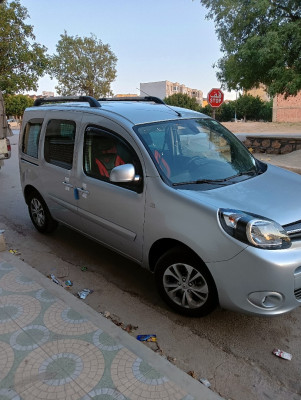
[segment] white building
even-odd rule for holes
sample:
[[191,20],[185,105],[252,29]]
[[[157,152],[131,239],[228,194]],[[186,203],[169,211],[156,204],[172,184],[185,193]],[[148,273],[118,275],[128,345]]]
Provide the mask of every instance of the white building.
[[140,83],[140,96],[148,95],[158,97],[161,99],[163,99],[176,93],[188,94],[187,95],[192,98],[195,98],[198,104],[202,105],[203,99],[203,93],[201,90],[193,89],[189,88],[184,85],[177,82],[174,83],[166,80],[166,81],[151,82],[145,83]]
[[50,91],[42,91],[42,97],[54,97],[54,92]]

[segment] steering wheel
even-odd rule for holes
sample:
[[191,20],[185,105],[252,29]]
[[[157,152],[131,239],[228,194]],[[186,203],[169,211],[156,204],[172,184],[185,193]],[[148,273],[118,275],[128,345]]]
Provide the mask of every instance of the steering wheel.
[[197,156],[193,156],[195,157],[190,158],[187,163],[187,167],[189,171],[200,168],[209,163],[210,160],[206,159],[208,158]]

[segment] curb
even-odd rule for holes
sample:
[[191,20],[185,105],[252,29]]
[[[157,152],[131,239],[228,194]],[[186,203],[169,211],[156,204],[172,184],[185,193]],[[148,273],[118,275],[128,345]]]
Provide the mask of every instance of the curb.
[[293,172],[301,175],[301,168],[297,167],[290,166],[278,164],[273,164],[273,165],[278,167],[281,168],[286,169]]

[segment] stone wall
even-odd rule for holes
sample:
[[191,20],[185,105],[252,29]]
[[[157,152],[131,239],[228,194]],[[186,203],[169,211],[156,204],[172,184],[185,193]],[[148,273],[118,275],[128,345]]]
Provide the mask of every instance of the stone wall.
[[301,138],[277,137],[262,136],[258,137],[254,136],[246,136],[246,138],[243,142],[248,149],[253,149],[251,150],[255,153],[280,154],[286,154],[296,150],[301,150]]

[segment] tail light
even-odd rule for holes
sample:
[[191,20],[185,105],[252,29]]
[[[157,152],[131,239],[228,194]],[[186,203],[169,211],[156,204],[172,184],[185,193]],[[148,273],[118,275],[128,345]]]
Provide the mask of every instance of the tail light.
[[11,146],[10,142],[8,138],[2,138],[4,139],[0,139],[0,160],[2,160],[9,159],[11,156]]
[[10,152],[11,152],[11,147],[10,142],[8,138],[6,138],[7,147],[7,151]]

